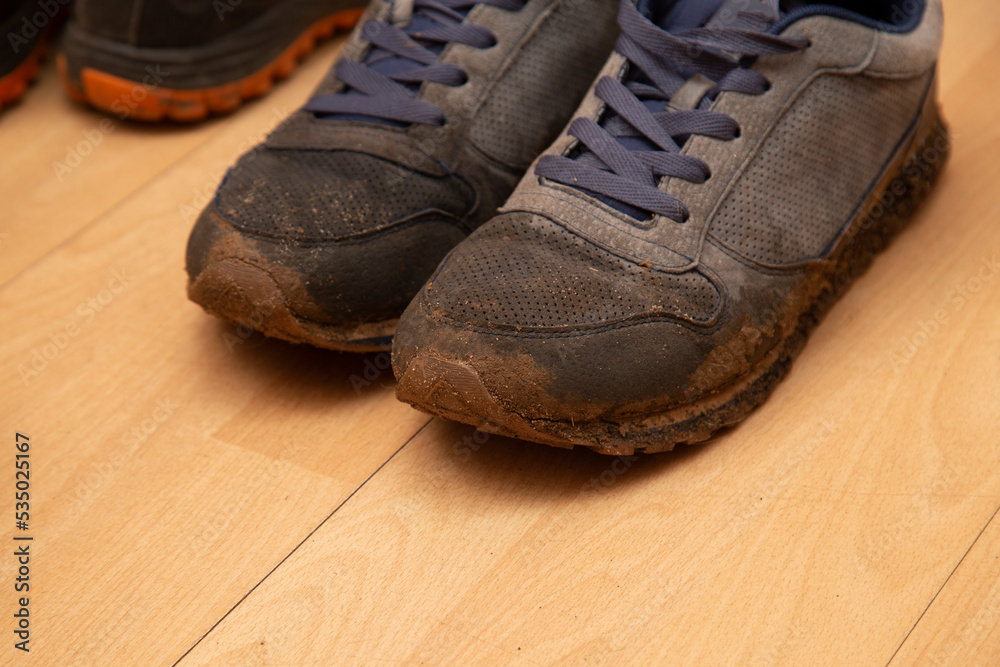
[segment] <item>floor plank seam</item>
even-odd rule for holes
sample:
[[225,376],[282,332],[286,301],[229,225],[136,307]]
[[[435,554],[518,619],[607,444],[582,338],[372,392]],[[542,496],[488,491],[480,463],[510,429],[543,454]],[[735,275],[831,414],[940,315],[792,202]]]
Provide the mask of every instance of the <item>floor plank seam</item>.
[[70,244],[82,235],[99,224],[138,196],[154,183],[167,175],[175,168],[211,141],[219,136],[219,134],[212,134],[170,164],[105,210],[98,214],[91,220],[27,265],[23,267],[16,273],[0,283],[0,291],[15,282],[20,276],[62,248]]
[[961,558],[949,574],[911,627],[886,664],[887,667],[892,664],[898,654],[921,621],[967,557],[978,541],[1000,511],[999,505],[984,525],[968,548],[963,554]]
[[405,442],[342,501],[290,551],[252,587],[171,665],[175,667],[189,654],[251,595],[293,555],[375,476],[388,464],[434,420],[430,418],[405,441]]

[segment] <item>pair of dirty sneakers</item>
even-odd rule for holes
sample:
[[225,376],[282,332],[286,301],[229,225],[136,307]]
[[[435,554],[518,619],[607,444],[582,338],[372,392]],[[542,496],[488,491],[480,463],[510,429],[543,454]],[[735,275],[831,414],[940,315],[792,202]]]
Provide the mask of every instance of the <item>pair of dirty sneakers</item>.
[[950,142],[936,102],[936,68],[942,37],[941,0],[640,0],[377,0],[370,5],[335,66],[308,104],[235,164],[193,230],[187,252],[190,298],[215,315],[285,340],[341,350],[391,350],[399,398],[431,413],[492,432],[562,447],[581,445],[607,454],[665,451],[680,443],[695,443],[746,417],[780,381],[823,313],[907,221],[943,166]]

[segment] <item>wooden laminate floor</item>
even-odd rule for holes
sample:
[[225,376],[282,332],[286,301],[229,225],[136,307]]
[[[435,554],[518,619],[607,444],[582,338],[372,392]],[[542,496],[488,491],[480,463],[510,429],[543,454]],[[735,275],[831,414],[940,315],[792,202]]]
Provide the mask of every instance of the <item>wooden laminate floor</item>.
[[[1000,180],[1000,3],[948,0],[941,96],[955,136],[952,163],[916,221],[833,310],[774,397],[742,425],[711,443],[665,455],[618,460],[513,441],[430,419],[395,401],[386,355],[353,356],[287,345],[217,323],[184,298],[183,248],[194,217],[232,160],[305,100],[340,45],[330,43],[270,96],[229,117],[193,128],[134,126],[79,108],[64,98],[51,64],[22,104],[0,115],[0,511],[0,664],[79,665],[521,664],[999,665],[1000,657],[1000,214],[996,185]],[[30,543],[30,654],[15,650],[17,548]],[[31,516],[27,532],[14,528],[16,432],[30,436]]]

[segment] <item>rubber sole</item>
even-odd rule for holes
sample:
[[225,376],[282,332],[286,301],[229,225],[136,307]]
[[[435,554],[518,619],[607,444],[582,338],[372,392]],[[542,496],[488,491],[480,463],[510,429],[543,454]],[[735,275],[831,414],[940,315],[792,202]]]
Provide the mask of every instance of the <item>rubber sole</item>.
[[288,77],[302,59],[316,48],[317,43],[338,31],[352,29],[361,15],[364,9],[349,9],[329,16],[315,23],[295,39],[279,56],[248,76],[205,88],[177,89],[121,77],[89,66],[80,67],[79,84],[73,78],[69,62],[63,53],[57,60],[64,87],[72,98],[119,117],[148,122],[172,121],[186,123],[201,121],[214,114],[231,113],[247,101],[267,94],[276,82]]
[[18,67],[0,79],[0,110],[20,100],[33,82],[37,79],[43,60],[49,49],[49,39],[45,38],[38,44]]
[[[809,310],[800,315],[796,328],[750,372],[728,387],[723,387],[691,404],[621,422],[576,422],[534,419],[522,416],[505,408],[492,396],[470,363],[419,353],[407,366],[397,384],[397,398],[437,417],[469,424],[488,432],[564,448],[583,446],[607,455],[630,455],[638,451],[652,453],[672,450],[677,445],[701,443],[721,430],[742,421],[769,396],[788,371],[817,323],[896,235],[906,227],[920,202],[928,195],[946,161],[950,147],[947,128],[932,96],[928,100],[907,148],[889,167],[875,186],[829,258],[822,279],[823,288]],[[883,199],[892,202],[873,225],[868,212]]]

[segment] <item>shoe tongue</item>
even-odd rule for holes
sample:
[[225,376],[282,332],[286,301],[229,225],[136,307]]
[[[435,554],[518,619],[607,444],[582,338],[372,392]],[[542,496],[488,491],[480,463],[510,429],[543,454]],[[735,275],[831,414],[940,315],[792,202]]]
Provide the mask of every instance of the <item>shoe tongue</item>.
[[659,11],[653,10],[651,18],[658,25],[666,30],[677,31],[692,29],[703,26],[719,9],[728,0],[678,0],[670,6]]
[[766,16],[770,21],[776,21],[782,18],[778,0],[725,0],[718,9],[707,22],[705,27],[712,28],[729,28],[738,27],[740,12],[752,12]]
[[665,11],[657,15],[654,9],[654,20],[660,27],[674,32],[702,27],[714,28],[737,27],[740,12],[752,12],[761,13],[775,20],[779,19],[781,13],[777,6],[778,0],[678,0]]

